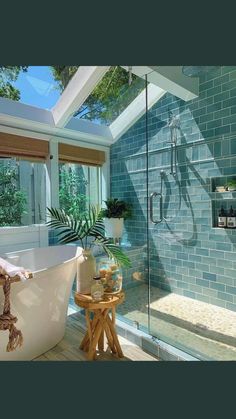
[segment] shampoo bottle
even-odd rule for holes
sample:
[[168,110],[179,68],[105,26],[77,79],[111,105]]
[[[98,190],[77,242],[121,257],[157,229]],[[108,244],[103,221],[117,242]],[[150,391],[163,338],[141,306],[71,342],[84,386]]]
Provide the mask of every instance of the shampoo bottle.
[[227,217],[227,227],[230,228],[236,228],[236,214],[232,207],[232,205],[229,211],[229,213]]
[[222,205],[220,212],[219,211],[218,222],[218,227],[225,228],[227,225],[227,217],[224,209]]

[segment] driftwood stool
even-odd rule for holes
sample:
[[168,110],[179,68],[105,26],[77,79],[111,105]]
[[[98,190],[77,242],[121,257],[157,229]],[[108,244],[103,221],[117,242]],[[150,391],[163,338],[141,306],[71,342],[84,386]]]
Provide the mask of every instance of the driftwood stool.
[[[104,334],[106,335],[109,348],[112,352],[114,354],[121,358],[124,356],[115,330],[115,309],[117,305],[123,303],[125,295],[123,291],[118,294],[112,295],[104,295],[103,301],[95,302],[93,301],[91,296],[78,293],[75,293],[74,299],[77,305],[85,309],[86,322],[87,326],[87,331],[80,346],[81,349],[87,352],[87,359],[92,360],[96,359],[96,352],[97,346],[99,351],[104,351]],[[91,320],[91,313],[95,314]]]

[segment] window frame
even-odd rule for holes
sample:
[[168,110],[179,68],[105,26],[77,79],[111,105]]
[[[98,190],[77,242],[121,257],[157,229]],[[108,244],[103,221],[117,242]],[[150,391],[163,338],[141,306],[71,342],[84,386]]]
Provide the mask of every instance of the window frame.
[[[106,200],[109,195],[110,189],[110,151],[109,146],[107,147],[100,145],[88,143],[84,141],[76,140],[70,140],[53,137],[54,138],[45,139],[48,141],[49,149],[49,153],[45,161],[46,173],[46,207],[52,207],[59,208],[59,157],[58,150],[59,142],[62,143],[63,142],[75,146],[89,148],[105,152],[106,158],[105,163],[101,166],[99,166],[99,172],[98,185],[100,179],[100,186],[98,189],[99,201],[100,205]],[[46,212],[46,218],[45,222],[49,220],[49,216]],[[30,224],[27,226],[36,225],[34,224]],[[32,158],[32,163],[34,162]],[[27,161],[31,161],[30,159]]]
[[[59,161],[58,144],[63,140],[54,138],[49,140],[49,156],[46,163],[47,170],[46,185],[46,190],[47,196],[46,203],[47,207],[52,207],[59,208]],[[100,168],[100,203],[106,200],[109,195],[110,191],[110,148],[94,144],[87,143],[83,141],[65,140],[64,139],[64,143],[80,147],[84,147],[102,151],[104,151],[106,156],[106,160],[104,164]]]

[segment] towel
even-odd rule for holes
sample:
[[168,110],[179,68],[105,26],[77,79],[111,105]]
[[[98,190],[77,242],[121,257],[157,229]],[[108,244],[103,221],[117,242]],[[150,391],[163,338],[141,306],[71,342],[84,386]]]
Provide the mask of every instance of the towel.
[[8,276],[15,279],[18,278],[22,281],[25,281],[31,277],[32,277],[32,273],[22,267],[16,266],[10,263],[4,259],[2,258],[0,258],[0,277],[1,275],[3,276],[7,275]]

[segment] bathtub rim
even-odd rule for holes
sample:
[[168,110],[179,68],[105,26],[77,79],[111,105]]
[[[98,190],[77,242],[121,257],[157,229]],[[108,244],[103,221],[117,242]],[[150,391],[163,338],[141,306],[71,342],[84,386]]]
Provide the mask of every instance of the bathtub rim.
[[[33,280],[35,275],[42,272],[59,267],[62,265],[69,263],[74,260],[81,256],[83,249],[82,247],[74,245],[70,245],[80,249],[81,249],[81,253],[72,257],[73,258],[68,259],[63,262],[59,263],[53,265],[42,269],[31,271],[29,271],[33,274],[33,278],[29,278],[29,280]],[[59,247],[61,248],[66,246],[68,245],[56,245],[54,246],[50,246],[36,247],[20,250],[19,251],[7,252],[0,256],[1,257],[4,255],[6,255],[22,253],[32,250],[54,248]],[[15,264],[14,263],[10,263],[13,265]],[[18,266],[19,265],[14,265],[16,266]],[[23,281],[18,281],[21,282]]]

